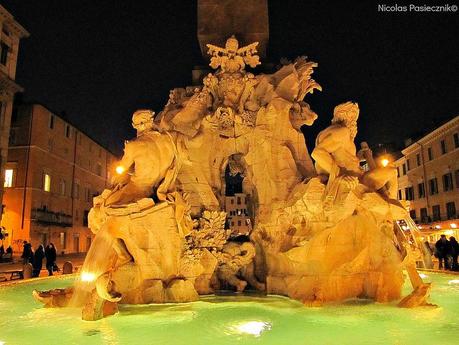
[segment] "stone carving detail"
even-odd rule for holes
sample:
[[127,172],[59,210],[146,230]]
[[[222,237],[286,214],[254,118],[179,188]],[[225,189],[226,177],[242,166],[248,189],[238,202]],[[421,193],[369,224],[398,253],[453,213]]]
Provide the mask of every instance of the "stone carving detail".
[[215,69],[220,67],[223,72],[234,73],[244,70],[246,64],[251,67],[255,67],[260,64],[259,56],[255,55],[258,42],[253,43],[243,47],[239,48],[239,41],[233,36],[227,40],[224,49],[211,44],[206,44],[209,49],[208,54],[211,55],[211,59],[210,66]]
[[201,218],[195,224],[195,226],[189,234],[187,238],[187,243],[191,249],[207,249],[211,251],[221,251],[224,245],[227,241],[230,235],[231,231],[225,228],[226,212],[210,211],[205,210],[203,213]]
[[[94,206],[89,213],[89,227],[96,234],[83,268],[83,275],[93,277],[83,284],[86,301],[83,318],[91,320],[115,313],[117,303],[154,303],[195,301],[199,294],[207,294],[227,285],[242,293],[248,286],[257,290],[285,295],[311,305],[365,296],[382,303],[400,298],[403,281],[403,268],[407,270],[414,292],[401,302],[400,306],[426,305],[429,288],[417,274],[411,249],[393,221],[409,217],[404,207],[395,199],[397,190],[395,169],[376,165],[367,146],[358,151],[354,143],[359,109],[357,103],[347,102],[336,106],[330,126],[318,134],[311,159],[300,127],[313,125],[318,116],[304,100],[305,96],[322,88],[311,76],[318,64],[303,57],[286,63],[276,73],[255,75],[245,71],[245,66],[255,67],[260,63],[256,52],[257,42],[241,48],[235,36],[228,39],[224,48],[208,45],[212,68],[217,70],[203,79],[203,86],[173,89],[165,108],[155,117],[150,109],[134,112],[133,124],[138,136],[127,144],[113,186],[94,199]],[[249,196],[253,219],[250,237],[241,242],[230,238],[231,232],[223,207],[225,188],[223,178],[228,167],[231,175],[241,174],[243,193]],[[59,292],[35,292],[35,297],[50,306],[62,306],[69,294]],[[360,160],[366,160],[371,170],[361,171]],[[77,297],[81,288],[76,286],[72,294]]]
[[253,287],[261,291],[265,291],[265,285],[259,282],[254,275],[254,258],[256,253],[254,244],[250,242],[236,243],[238,242],[229,242],[225,244],[219,257],[219,261],[217,269],[217,276],[221,282],[227,283],[236,288],[236,292],[243,292],[248,283]]

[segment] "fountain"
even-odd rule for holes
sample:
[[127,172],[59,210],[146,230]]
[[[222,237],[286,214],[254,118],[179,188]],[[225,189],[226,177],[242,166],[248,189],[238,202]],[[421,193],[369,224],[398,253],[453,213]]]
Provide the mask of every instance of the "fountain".
[[[224,48],[209,44],[210,66],[216,71],[205,76],[202,87],[172,89],[167,105],[157,116],[150,110],[139,110],[132,115],[137,137],[126,143],[124,155],[117,168],[112,188],[95,197],[88,223],[95,237],[78,277],[53,277],[0,288],[0,325],[4,325],[0,343],[33,343],[38,337],[44,343],[60,343],[111,344],[152,342],[182,344],[227,344],[236,341],[261,344],[304,343],[305,339],[318,343],[341,343],[344,338],[355,344],[371,338],[373,343],[454,343],[445,327],[458,331],[458,325],[452,321],[458,308],[459,280],[440,274],[419,275],[415,266],[421,246],[411,239],[414,226],[404,205],[397,201],[395,168],[376,166],[365,142],[359,152],[354,144],[359,110],[357,103],[347,102],[336,106],[330,126],[320,132],[310,158],[300,127],[312,125],[318,116],[303,99],[321,86],[311,78],[317,64],[302,57],[285,65],[275,73],[254,75],[245,69],[259,65],[256,42],[241,48],[235,36],[228,38]],[[251,228],[249,236],[233,237],[225,210],[225,185],[222,177],[228,172],[242,175],[242,191],[248,198]],[[366,160],[370,170],[360,170],[360,160]],[[428,298],[432,287],[432,302],[443,306],[435,309]],[[403,276],[406,269],[410,283]],[[31,303],[31,291],[36,301]]]
[[[204,78],[202,87],[172,89],[167,105],[157,116],[150,110],[140,110],[134,113],[132,121],[138,137],[126,143],[123,157],[118,166],[113,188],[94,198],[94,206],[89,213],[89,226],[96,235],[83,267],[81,278],[73,290],[35,292],[34,297],[49,306],[61,306],[64,294],[71,305],[83,307],[83,320],[96,320],[117,312],[119,305],[193,302],[226,286],[242,293],[247,287],[263,293],[287,296],[309,306],[320,306],[355,298],[370,299],[376,302],[389,302],[400,299],[404,280],[403,270],[407,271],[414,291],[400,302],[400,307],[426,306],[431,285],[423,283],[416,270],[413,250],[397,226],[396,220],[409,218],[405,206],[396,200],[397,178],[395,168],[376,166],[366,145],[358,153],[354,141],[357,131],[358,103],[348,102],[336,106],[331,124],[317,136],[315,147],[310,158],[300,128],[314,123],[318,116],[304,100],[306,95],[322,88],[312,77],[316,63],[301,57],[270,74],[255,75],[246,71],[246,66],[255,67],[260,63],[257,53],[257,41],[241,48],[237,39],[232,35],[223,47],[208,44],[211,66],[215,71]],[[222,177],[229,164],[244,172],[243,186],[253,203],[253,230],[245,241],[232,240],[224,209]],[[363,158],[371,168],[364,172],[359,166]]]

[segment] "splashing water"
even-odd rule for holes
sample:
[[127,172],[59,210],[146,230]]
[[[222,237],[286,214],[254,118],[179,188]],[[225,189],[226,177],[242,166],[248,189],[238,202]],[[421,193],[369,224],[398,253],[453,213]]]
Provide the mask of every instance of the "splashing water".
[[86,256],[81,272],[80,277],[75,281],[74,288],[74,293],[69,304],[71,306],[82,306],[89,293],[95,288],[95,282],[98,277],[108,271],[112,265],[115,258],[115,253],[112,248],[113,248],[114,239],[108,232],[106,227],[103,227],[96,235]]

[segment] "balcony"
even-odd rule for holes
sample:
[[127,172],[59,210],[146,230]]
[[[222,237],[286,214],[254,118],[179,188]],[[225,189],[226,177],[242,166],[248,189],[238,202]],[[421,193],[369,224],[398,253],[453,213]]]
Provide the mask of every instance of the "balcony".
[[58,212],[54,212],[43,208],[39,209],[32,209],[31,220],[43,225],[52,225],[64,227],[70,227],[73,225],[72,221],[72,217],[73,216]]

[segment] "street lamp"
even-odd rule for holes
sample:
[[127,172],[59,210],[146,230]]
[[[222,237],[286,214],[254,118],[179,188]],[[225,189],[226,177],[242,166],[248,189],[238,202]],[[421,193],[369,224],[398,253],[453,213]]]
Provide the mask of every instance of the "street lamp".
[[385,167],[389,164],[389,160],[388,158],[385,158],[381,159],[381,164],[384,168]]

